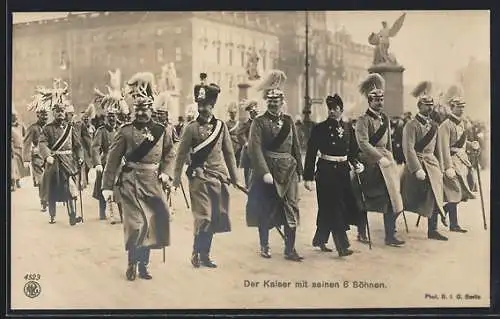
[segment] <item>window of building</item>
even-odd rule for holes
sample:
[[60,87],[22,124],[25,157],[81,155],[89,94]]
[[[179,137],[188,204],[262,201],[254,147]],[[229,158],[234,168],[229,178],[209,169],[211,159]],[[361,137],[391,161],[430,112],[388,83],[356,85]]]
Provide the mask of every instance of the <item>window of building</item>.
[[180,62],[182,59],[182,51],[180,47],[176,47],[176,58],[175,58],[177,62]]
[[245,67],[245,58],[246,54],[245,50],[242,50],[240,53],[240,58],[241,66],[244,67]]
[[262,65],[263,71],[267,70],[267,55],[265,51],[261,54]]
[[229,77],[228,84],[230,90],[232,90],[233,89],[235,85],[234,80],[234,75],[230,75]]
[[216,49],[216,62],[219,66],[221,63],[221,50],[220,46],[217,46]]
[[228,50],[228,63],[231,67],[233,64],[233,50],[234,49],[230,48]]

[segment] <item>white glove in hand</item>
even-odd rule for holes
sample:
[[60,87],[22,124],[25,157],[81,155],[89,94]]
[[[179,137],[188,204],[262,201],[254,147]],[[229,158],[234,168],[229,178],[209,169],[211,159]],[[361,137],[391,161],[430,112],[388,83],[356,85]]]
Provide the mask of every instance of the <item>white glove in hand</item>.
[[181,183],[181,179],[179,178],[175,178],[172,185],[175,189],[179,187]]
[[104,198],[106,201],[114,199],[113,198],[113,191],[111,190],[102,190],[102,194]]
[[448,168],[445,172],[446,176],[450,178],[454,178],[456,175],[456,173],[454,169],[452,168]]
[[361,163],[357,163],[355,167],[355,170],[354,170],[356,174],[359,174],[363,172],[364,170],[364,165]]
[[100,165],[96,165],[95,168],[95,170],[98,172],[102,172],[103,170],[103,166],[99,164]]
[[478,150],[480,149],[480,145],[478,141],[473,141],[471,144],[471,145],[474,150]]
[[383,157],[379,160],[379,164],[383,167],[387,167],[391,165],[392,164],[391,160],[387,159],[389,158]]
[[163,182],[162,183],[170,184],[171,179],[170,178],[167,174],[162,173],[159,175],[159,179]]
[[54,158],[52,156],[48,156],[46,159],[46,162],[50,164],[53,164],[54,162]]
[[30,162],[24,162],[24,168],[29,168],[30,166]]
[[266,173],[263,177],[263,179],[264,183],[269,184],[273,184],[274,181],[272,175],[270,173]]
[[426,174],[424,170],[423,169],[419,169],[415,174],[417,179],[420,180],[425,180],[426,176]]
[[305,189],[309,191],[312,191],[313,190],[313,186],[311,181],[305,181],[304,184]]

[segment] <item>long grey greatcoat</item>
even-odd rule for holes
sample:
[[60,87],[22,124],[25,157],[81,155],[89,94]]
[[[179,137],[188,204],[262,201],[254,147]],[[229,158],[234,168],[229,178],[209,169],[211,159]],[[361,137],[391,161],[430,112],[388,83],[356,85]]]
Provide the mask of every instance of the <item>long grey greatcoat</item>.
[[[426,217],[430,217],[437,207],[442,211],[443,203],[443,175],[438,161],[435,155],[437,136],[438,123],[437,123],[418,114],[415,118],[409,121],[403,128],[402,143],[403,152],[406,162],[401,181],[401,191],[405,210],[414,212]],[[417,148],[421,148],[419,141],[421,141],[428,133],[431,134],[434,132],[433,138],[429,140],[427,136],[428,143],[423,149],[415,150],[417,142]],[[424,170],[426,174],[426,179],[422,181],[417,179],[415,173],[420,169]]]
[[237,137],[238,135],[238,140],[240,145],[242,145],[242,148],[238,164],[239,167],[244,168],[249,168],[251,163],[250,164],[250,159],[248,153],[248,147],[247,143],[249,138],[251,125],[253,120],[252,119],[248,119],[247,121],[242,123],[239,127]]
[[[215,233],[231,232],[231,227],[229,213],[229,192],[227,183],[220,180],[236,182],[237,176],[236,162],[228,128],[222,120],[212,118],[217,124],[210,124],[199,118],[188,123],[184,128],[178,148],[174,175],[176,180],[181,180],[183,166],[189,158],[194,159],[190,152],[203,142],[208,143],[213,137],[217,138],[212,149],[203,163],[194,167],[196,163],[188,163],[194,171],[194,176],[188,176],[191,207],[194,218],[194,235],[202,231],[211,231]],[[220,135],[211,135],[220,128]]]
[[466,152],[467,140],[461,146],[456,144],[462,135],[465,134],[464,122],[451,115],[440,125],[438,132],[438,149],[437,156],[443,173],[449,168],[454,168],[456,172],[456,176],[451,180],[445,173],[443,178],[444,184],[444,202],[456,203],[476,198],[470,189],[467,180],[467,175],[472,168]]
[[[77,131],[71,126],[71,132],[57,152],[53,150],[54,145],[63,135],[68,125],[66,122],[59,123],[54,121],[43,127],[39,142],[40,154],[45,164],[44,175],[43,173],[42,184],[43,193],[41,198],[43,202],[53,201],[60,202],[65,202],[71,198],[77,198],[78,194],[77,183],[78,168],[77,159],[83,159],[83,153]],[[50,164],[46,162],[48,156],[54,157],[54,163]]]
[[11,127],[12,131],[11,136],[11,154],[12,158],[11,167],[11,180],[17,180],[27,176],[27,171],[24,167],[23,154],[23,139],[25,132],[24,126],[18,123]]
[[225,122],[228,129],[231,138],[233,149],[234,155],[235,153],[236,163],[240,162],[239,161],[242,146],[240,145],[238,136],[239,128],[241,125],[240,121],[236,120],[231,120],[231,119]]
[[[151,121],[148,125],[150,132],[156,130],[163,131],[161,137],[143,158],[135,162],[129,162],[122,158],[128,156],[141,145],[147,137],[147,131],[140,124],[133,122],[122,125],[115,135],[109,149],[106,165],[103,172],[102,189],[113,190],[116,182],[121,198],[126,251],[132,247],[146,247],[157,249],[170,245],[169,217],[168,204],[158,176],[162,173],[172,176],[172,165],[175,157],[171,132],[162,125]],[[121,173],[117,174],[123,161],[125,161],[121,169]]]
[[[394,160],[392,152],[392,143],[390,133],[390,124],[388,118],[384,115],[388,127],[381,139],[374,145],[370,144],[370,137],[378,130],[381,125],[382,121],[370,108],[368,111],[360,117],[356,123],[356,127],[355,131],[360,151],[359,160],[365,165],[365,170],[360,176],[362,187],[365,197],[367,210],[386,213],[391,211],[397,213],[403,211],[403,204],[400,192],[400,178],[397,169],[397,165]],[[382,168],[377,162],[383,157],[390,159],[393,163],[388,167]]]
[[[257,227],[261,225],[266,225],[270,228],[281,225],[288,224],[291,228],[299,225],[300,219],[298,203],[298,186],[299,178],[303,173],[303,166],[301,160],[300,146],[296,128],[292,118],[286,114],[282,114],[281,120],[267,111],[253,120],[250,131],[248,146],[248,153],[252,164],[253,174],[246,209],[246,219],[248,227]],[[285,120],[290,126],[289,132],[282,144],[269,147],[280,131],[282,126],[286,125]],[[263,177],[267,172],[273,176],[274,184],[264,184]]]
[[[112,143],[114,136],[118,130],[118,126],[112,127],[109,123],[101,126],[96,130],[92,143],[91,151],[92,163],[91,167],[94,167],[98,165],[105,167],[107,158],[111,143]],[[103,172],[97,172],[92,195],[94,199],[103,200],[101,189],[102,187],[102,182]],[[120,202],[120,191],[114,191],[114,202]]]
[[[27,128],[23,143],[23,157],[24,161],[30,161],[32,168],[32,172],[34,184],[41,185],[44,163],[44,162],[40,154],[39,146],[39,142],[42,131],[43,126],[37,121]],[[39,190],[40,194],[41,196],[41,190]]]

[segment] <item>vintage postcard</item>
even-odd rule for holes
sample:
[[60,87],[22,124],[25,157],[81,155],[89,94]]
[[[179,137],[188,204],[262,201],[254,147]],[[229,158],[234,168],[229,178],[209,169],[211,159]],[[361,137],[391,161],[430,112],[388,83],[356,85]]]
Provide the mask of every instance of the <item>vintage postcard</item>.
[[490,307],[490,11],[247,11],[204,12],[13,12],[12,40],[11,207],[11,308],[15,310],[70,309],[321,309]]

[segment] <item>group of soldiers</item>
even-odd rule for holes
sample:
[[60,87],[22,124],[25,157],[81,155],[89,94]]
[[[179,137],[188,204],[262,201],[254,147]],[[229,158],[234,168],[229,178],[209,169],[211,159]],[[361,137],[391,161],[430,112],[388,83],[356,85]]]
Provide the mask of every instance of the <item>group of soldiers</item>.
[[[294,119],[283,111],[285,96],[282,88],[287,76],[281,71],[273,69],[258,88],[261,97],[240,102],[239,109],[249,113],[245,122],[236,121],[237,108],[231,108],[229,121],[223,122],[212,114],[221,90],[217,84],[207,83],[206,74],[202,73],[193,91],[196,108],[187,122],[175,127],[168,121],[168,95],[156,94],[149,73],[137,73],[127,83],[133,104],[132,120],[119,123],[117,119],[120,113],[127,113],[123,96],[107,95],[95,103],[104,113],[104,120],[92,134],[71,119],[71,104],[54,92],[45,96],[48,103],[37,103],[38,121],[28,129],[31,163],[40,191],[42,209],[48,206],[51,223],[55,222],[55,202],[66,202],[71,225],[81,222],[83,216],[76,216],[75,200],[85,172],[84,134],[90,135],[89,168],[95,169],[96,177],[93,195],[99,202],[99,216],[106,219],[106,207],[117,204],[125,234],[125,246],[128,256],[126,279],[152,279],[148,268],[150,249],[163,249],[170,244],[170,211],[168,199],[172,191],[182,186],[182,177],[185,165],[194,224],[191,260],[193,267],[217,267],[210,254],[214,233],[231,232],[230,211],[230,185],[247,194],[246,213],[246,226],[258,228],[261,257],[270,259],[269,231],[276,228],[284,242],[284,259],[299,262],[305,258],[296,251],[296,231],[300,223],[299,186],[303,179],[305,189],[313,191],[315,181],[318,207],[317,226],[312,245],[326,252],[334,251],[326,246],[331,233],[339,257],[352,255],[346,231],[352,226],[357,226],[359,243],[371,244],[367,211],[383,212],[386,246],[402,246],[405,242],[396,237],[396,219],[407,210],[428,218],[428,239],[447,240],[438,230],[438,216],[450,215],[449,231],[463,233],[467,232],[458,223],[458,204],[474,197],[465,178],[472,166],[466,155],[467,148],[479,152],[479,143],[468,141],[464,131],[462,117],[466,103],[457,95],[450,99],[451,114],[439,124],[432,120],[434,101],[430,95],[428,81],[415,90],[418,114],[403,127],[402,149],[406,164],[401,178],[392,151],[391,124],[384,112],[384,79],[378,74],[371,74],[360,84],[360,92],[367,98],[368,110],[353,125],[342,117],[344,105],[341,97],[336,94],[326,97],[328,118],[314,126],[308,140],[304,163]],[[239,182],[238,166],[244,169],[244,187]],[[46,123],[49,106],[54,118],[52,122]],[[266,105],[263,114],[259,114],[259,105]]]

